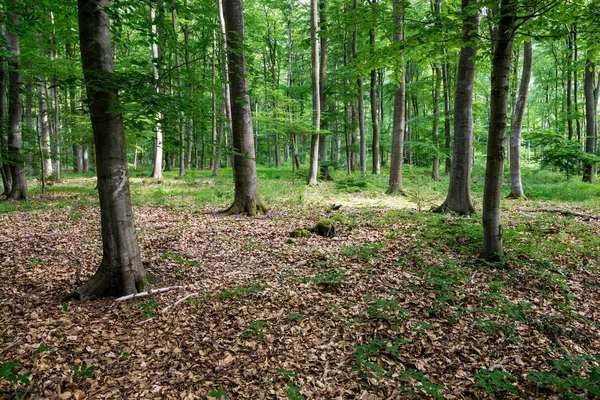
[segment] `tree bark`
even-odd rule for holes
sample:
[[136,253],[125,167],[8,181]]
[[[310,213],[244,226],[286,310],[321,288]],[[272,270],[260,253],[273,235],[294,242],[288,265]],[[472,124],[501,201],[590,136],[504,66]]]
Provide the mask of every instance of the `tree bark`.
[[516,5],[515,0],[502,0],[500,8],[500,17],[496,37],[496,43],[492,63],[490,115],[486,169],[483,202],[483,247],[479,258],[490,260],[497,260],[503,256],[501,216],[500,211],[500,202],[503,173],[505,136],[507,124],[507,106],[512,49],[515,26],[515,19]]
[[[380,160],[380,139],[379,112],[377,94],[378,90],[377,83],[377,68],[372,68],[370,72],[370,99],[372,128],[372,174],[376,175],[380,175],[381,171]],[[370,46],[371,56],[374,57],[375,51],[376,32],[374,25],[370,30]],[[376,0],[372,0],[371,4],[373,8]],[[374,9],[373,11],[374,15],[376,15]],[[377,23],[373,20],[373,24]]]
[[82,300],[110,296],[122,296],[143,291],[147,283],[146,274],[141,260],[134,223],[129,188],[125,134],[121,114],[113,111],[116,105],[116,85],[111,82],[114,68],[111,53],[108,16],[105,11],[108,6],[108,0],[78,0],[79,32],[82,62],[87,91],[96,151],[96,165],[101,216],[101,225],[103,248],[103,258],[98,270],[78,291]]
[[523,69],[514,113],[512,123],[510,142],[510,170],[511,192],[510,197],[517,198],[525,196],[522,183],[521,176],[520,158],[521,154],[521,139],[522,123],[528,95],[529,84],[531,79],[532,61],[532,57],[533,49],[532,40],[530,37],[529,41],[524,42]]
[[441,69],[439,63],[435,62],[432,67],[434,74],[433,103],[432,137],[433,144],[435,148],[435,154],[433,155],[432,166],[432,171],[431,175],[433,180],[439,180],[439,169],[440,165],[439,150],[440,145],[439,124],[440,101],[441,81]]
[[[328,125],[329,121],[327,113],[327,28],[327,0],[320,0],[319,15],[320,21],[319,25],[320,55],[319,67],[320,71],[319,81],[320,109],[321,115],[319,131],[328,129]],[[319,134],[319,150],[320,176],[322,180],[332,180],[329,170],[328,161],[328,136],[324,134]]]
[[43,178],[47,180],[53,173],[53,167],[51,155],[50,140],[50,133],[49,116],[47,99],[46,82],[45,77],[41,76],[39,79],[37,89],[39,100],[39,122],[38,120],[40,136],[40,155],[42,162],[42,170]]
[[454,140],[452,164],[448,194],[444,203],[433,211],[440,212],[452,212],[461,215],[471,215],[474,211],[471,195],[471,175],[473,155],[473,116],[472,112],[473,98],[473,89],[475,74],[475,59],[477,55],[477,40],[479,20],[479,10],[474,7],[475,2],[471,0],[462,0],[462,9],[464,14],[462,46],[460,52],[456,79],[454,117]]
[[6,36],[9,54],[8,65],[9,69],[8,114],[8,139],[7,158],[9,162],[12,181],[11,191],[6,198],[16,200],[26,200],[28,193],[25,173],[22,134],[22,121],[23,109],[22,80],[20,54],[20,40],[18,35],[14,30],[19,24],[19,19],[14,10],[17,0],[9,8],[10,12],[9,17],[13,25],[6,32]]
[[318,34],[318,0],[311,0],[310,4],[311,16],[311,61],[312,69],[311,76],[312,84],[313,126],[314,132],[311,139],[310,156],[310,162],[308,178],[308,185],[312,186],[317,184],[319,148],[319,137],[321,113],[320,100],[320,75],[319,77],[320,67],[319,46],[317,34]]
[[[163,114],[160,110],[160,105],[157,105],[155,128],[155,133],[154,150],[152,178],[158,179],[162,179],[163,149],[163,131],[162,127],[163,121]],[[158,42],[158,32],[156,22],[156,11],[153,3],[150,4],[150,16],[152,39],[152,70],[155,89],[156,93],[160,95],[163,92],[162,85],[159,80],[160,52]],[[158,7],[162,9],[162,1],[159,0]]]
[[[586,61],[584,77],[585,114],[586,122],[585,152],[589,154],[595,154],[596,150],[597,131],[596,110],[596,100],[594,92],[595,88],[595,75],[596,66],[590,57]],[[594,163],[587,163],[584,165],[583,182],[595,183],[596,167]]]
[[[0,57],[0,153],[3,157],[0,158],[0,172],[2,177],[3,187],[3,194],[7,196],[9,195],[12,187],[12,180],[10,167],[8,163],[4,161],[8,154],[8,138],[5,120],[6,118],[6,86],[7,82],[6,77],[6,72],[5,59]],[[0,26],[3,31],[5,26]]]
[[[402,50],[399,50],[398,59],[395,70],[394,110],[393,114],[391,159],[389,183],[387,191],[388,194],[396,194],[402,192],[402,170],[404,155],[404,142],[406,109],[405,64]],[[393,42],[399,46],[404,39],[404,10],[405,4],[404,0],[393,0],[394,26]]]
[[230,214],[247,214],[251,216],[268,212],[259,197],[258,188],[250,102],[248,92],[248,86],[247,69],[244,44],[245,36],[243,7],[242,0],[225,0],[224,4],[227,45],[229,68],[229,77],[232,102],[231,113],[234,155],[233,167],[234,171],[235,197],[233,203],[226,212]]

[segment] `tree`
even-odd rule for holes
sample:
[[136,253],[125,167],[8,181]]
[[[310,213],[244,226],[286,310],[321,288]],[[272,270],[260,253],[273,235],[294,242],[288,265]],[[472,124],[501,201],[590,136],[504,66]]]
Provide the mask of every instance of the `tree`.
[[502,228],[500,218],[500,198],[503,174],[505,133],[507,124],[507,105],[510,69],[515,29],[516,0],[502,0],[499,11],[500,17],[494,40],[491,80],[491,93],[490,114],[486,168],[483,201],[483,248],[480,254],[480,259],[497,259],[503,256],[502,235]]
[[522,184],[521,175],[520,159],[521,155],[521,134],[522,122],[528,95],[529,85],[531,78],[533,45],[531,37],[524,42],[523,68],[515,110],[513,115],[510,142],[510,174],[511,190],[510,197],[514,198],[525,197]]
[[238,214],[243,213],[253,216],[268,212],[259,197],[253,136],[250,102],[248,92],[248,84],[247,69],[244,42],[245,34],[243,5],[242,0],[224,0],[224,8],[229,68],[229,76],[231,95],[231,112],[234,159],[233,165],[235,189],[234,202],[225,212],[229,214]]
[[23,200],[27,198],[27,186],[24,163],[22,132],[23,99],[22,88],[23,84],[22,80],[20,55],[20,41],[19,36],[16,31],[19,24],[19,19],[15,9],[20,3],[16,0],[11,2],[9,7],[10,15],[10,24],[6,32],[6,38],[8,46],[9,57],[8,62],[9,71],[8,112],[8,140],[7,157],[10,167],[12,182],[11,190],[7,198],[14,200]]
[[320,115],[321,111],[320,102],[320,86],[319,77],[320,67],[319,48],[317,36],[318,30],[318,0],[311,0],[310,7],[311,35],[311,62],[312,68],[311,77],[312,81],[313,115],[313,126],[314,132],[311,139],[310,162],[308,180],[308,185],[317,185],[319,146]]
[[[153,3],[150,4],[150,16],[152,39],[152,70],[155,90],[157,94],[163,93],[163,86],[160,80],[159,74],[161,51],[158,42],[158,32],[156,22],[156,11]],[[154,153],[152,177],[156,179],[162,179],[163,147],[163,142],[164,142],[162,125],[163,123],[163,113],[158,109],[156,115]],[[162,0],[158,0],[158,6],[159,12],[162,12],[163,5]]]
[[[586,61],[584,79],[585,110],[586,126],[585,153],[595,154],[596,150],[597,132],[596,109],[597,100],[594,93],[595,89],[596,65],[590,56]],[[583,182],[595,183],[596,168],[594,163],[590,161],[585,164],[584,169]]]
[[[406,98],[405,91],[405,69],[403,52],[401,49],[398,57],[398,61],[395,72],[394,106],[393,121],[393,131],[389,185],[387,191],[388,194],[396,194],[402,191],[402,169],[404,154],[405,114]],[[394,29],[393,40],[395,45],[400,45],[404,38],[404,0],[393,0],[394,16]]]
[[78,291],[82,300],[108,296],[120,296],[142,291],[147,282],[146,275],[141,259],[134,224],[129,187],[125,135],[122,117],[119,112],[115,112],[117,89],[112,77],[114,68],[112,56],[109,29],[109,19],[107,14],[108,0],[78,0],[79,32],[82,63],[96,148],[97,184],[100,202],[103,255],[102,261],[96,273]]
[[471,196],[471,174],[473,154],[473,87],[475,75],[475,61],[477,54],[477,40],[479,20],[477,5],[473,0],[462,0],[462,10],[464,14],[463,27],[463,36],[457,69],[454,115],[454,146],[448,194],[443,204],[434,211],[441,212],[454,212],[460,215],[471,215],[474,211]]

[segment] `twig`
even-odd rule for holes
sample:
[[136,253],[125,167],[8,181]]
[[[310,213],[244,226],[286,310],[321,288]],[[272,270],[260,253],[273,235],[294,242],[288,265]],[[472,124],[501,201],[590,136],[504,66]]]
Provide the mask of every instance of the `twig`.
[[568,216],[574,216],[579,217],[596,220],[600,220],[600,216],[591,214],[583,213],[565,209],[559,208],[527,208],[520,210],[526,212],[540,212],[557,213]]
[[170,286],[172,287],[156,288],[158,289],[149,290],[145,292],[136,293],[120,297],[116,299],[110,308],[113,308],[117,304],[121,302],[129,300],[140,297],[145,297],[154,294],[165,292],[174,289],[181,289],[185,286]]
[[21,342],[24,339],[20,338],[7,345],[3,350],[3,352],[5,352],[9,349],[15,346]]
[[193,294],[189,294],[178,300],[174,303],[173,304],[166,307],[161,310],[161,313],[164,313],[169,310],[169,309],[174,307],[185,301],[189,298],[192,297],[197,296],[200,294],[198,293],[191,293]]

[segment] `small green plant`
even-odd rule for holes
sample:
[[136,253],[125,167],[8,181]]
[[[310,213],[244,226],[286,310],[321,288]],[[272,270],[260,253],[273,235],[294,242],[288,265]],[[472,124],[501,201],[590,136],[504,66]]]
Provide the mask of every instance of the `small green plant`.
[[538,391],[545,390],[559,394],[565,398],[569,399],[590,398],[596,398],[600,397],[600,357],[593,355],[582,354],[582,355],[572,357],[568,356],[562,359],[555,360],[553,367],[550,371],[539,371],[533,372],[527,375],[527,379],[535,384]]
[[303,320],[305,318],[303,314],[297,313],[293,312],[295,313],[290,313],[286,315],[286,318],[292,320],[298,321],[299,322]]
[[217,389],[209,392],[207,394],[209,397],[217,399],[222,399],[226,397],[227,393],[227,392],[221,389]]
[[342,247],[340,253],[344,256],[348,257],[357,256],[364,261],[368,261],[376,257],[378,253],[382,250],[385,244],[376,242],[364,245],[352,246],[348,246]]
[[[433,383],[424,375],[419,371],[414,369],[410,369],[400,374],[400,377],[403,380],[412,381],[416,381],[418,385],[415,388],[423,391],[432,397],[436,399],[443,399],[443,395],[439,392],[444,389],[444,385],[437,385]],[[417,395],[414,391],[405,389],[404,388],[405,394]]]
[[426,321],[421,321],[412,325],[412,329],[416,331],[416,332],[420,334],[424,333],[429,329],[433,326],[432,325]]
[[83,380],[86,378],[90,378],[93,376],[94,372],[97,368],[97,366],[93,365],[87,366],[85,363],[79,366],[77,366],[77,365],[73,367],[73,372],[72,376],[74,380]]
[[152,300],[140,304],[140,308],[143,312],[143,318],[146,319],[152,318],[156,316],[155,310],[159,307],[159,305],[156,301]]
[[264,279],[257,279],[257,280],[241,285],[230,290],[229,289],[225,289],[217,293],[215,297],[219,300],[233,299],[238,297],[250,295],[263,292],[266,289],[272,287],[266,284]]
[[259,338],[263,338],[265,337],[265,333],[270,333],[270,330],[266,327],[267,323],[261,320],[257,320],[255,321],[250,322],[249,326],[250,330],[245,331],[244,334],[246,336],[255,336]]
[[119,349],[116,352],[119,358],[119,361],[125,361],[130,355],[130,353],[126,351]]
[[63,303],[61,306],[62,313],[63,312],[68,312],[68,303]]
[[302,282],[309,282],[321,287],[326,290],[336,291],[336,290],[340,289],[346,280],[346,277],[343,271],[331,271],[318,274],[312,277],[308,277],[302,278]]
[[408,310],[407,310],[400,305],[398,301],[371,297],[367,295],[366,300],[368,301],[367,312],[369,318],[373,319],[384,320],[393,325],[397,324],[408,319],[410,315]]
[[52,347],[43,343],[40,343],[37,349],[36,348],[36,353],[40,354],[47,351],[51,350]]
[[379,362],[382,356],[386,355],[390,356],[394,359],[398,359],[400,356],[397,339],[392,344],[386,339],[372,339],[363,345],[354,346],[355,368],[368,378],[373,378],[380,379],[385,375],[385,371]]
[[20,365],[16,362],[8,362],[0,364],[0,380],[3,379],[8,381],[12,387],[20,383],[25,384],[30,384],[29,376],[31,375],[31,371],[24,374],[19,374],[12,371]]
[[475,328],[479,329],[485,332],[492,333],[501,333],[504,337],[505,342],[510,343],[517,343],[521,342],[520,336],[516,333],[516,329],[514,324],[504,324],[489,320],[475,319]]
[[494,370],[481,369],[476,375],[475,377],[477,381],[475,386],[483,389],[487,393],[502,393],[509,392],[514,394],[518,394],[518,390],[514,385],[514,383],[518,379],[508,372],[496,369]]
[[289,380],[296,375],[294,370],[289,370],[282,368],[277,368],[276,371],[281,374],[287,385],[288,389],[286,393],[286,397],[291,400],[303,400],[306,398],[300,393],[300,389]]
[[193,260],[191,260],[184,256],[176,252],[166,252],[161,255],[162,260],[163,259],[169,259],[174,261],[178,264],[183,266],[197,268],[201,268],[201,265],[197,262]]

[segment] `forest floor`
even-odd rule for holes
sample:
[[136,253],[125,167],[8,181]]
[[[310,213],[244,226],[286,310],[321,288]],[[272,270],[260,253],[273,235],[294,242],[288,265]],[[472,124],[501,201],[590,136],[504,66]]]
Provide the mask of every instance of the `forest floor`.
[[[0,214],[0,396],[61,399],[206,399],[287,399],[520,398],[589,398],[600,394],[600,220],[531,210],[543,207],[560,207],[597,215],[598,211],[577,203],[502,201],[506,258],[498,265],[476,261],[482,238],[480,214],[467,219],[427,212],[421,202],[368,193],[328,193],[324,187],[306,188],[301,198],[277,202],[269,195],[270,214],[256,218],[218,214],[228,204],[180,204],[178,199],[162,204],[135,204],[135,218],[145,267],[163,280],[154,287],[178,287],[162,293],[116,303],[114,299],[61,303],[62,296],[74,290],[80,265],[83,281],[92,275],[101,260],[99,212],[91,178],[72,180],[68,189],[52,188],[47,195],[34,195],[26,207]],[[294,228],[310,227],[323,217],[335,220],[335,237],[289,238]],[[134,196],[148,181],[134,178]],[[208,179],[195,190],[214,190]]]

